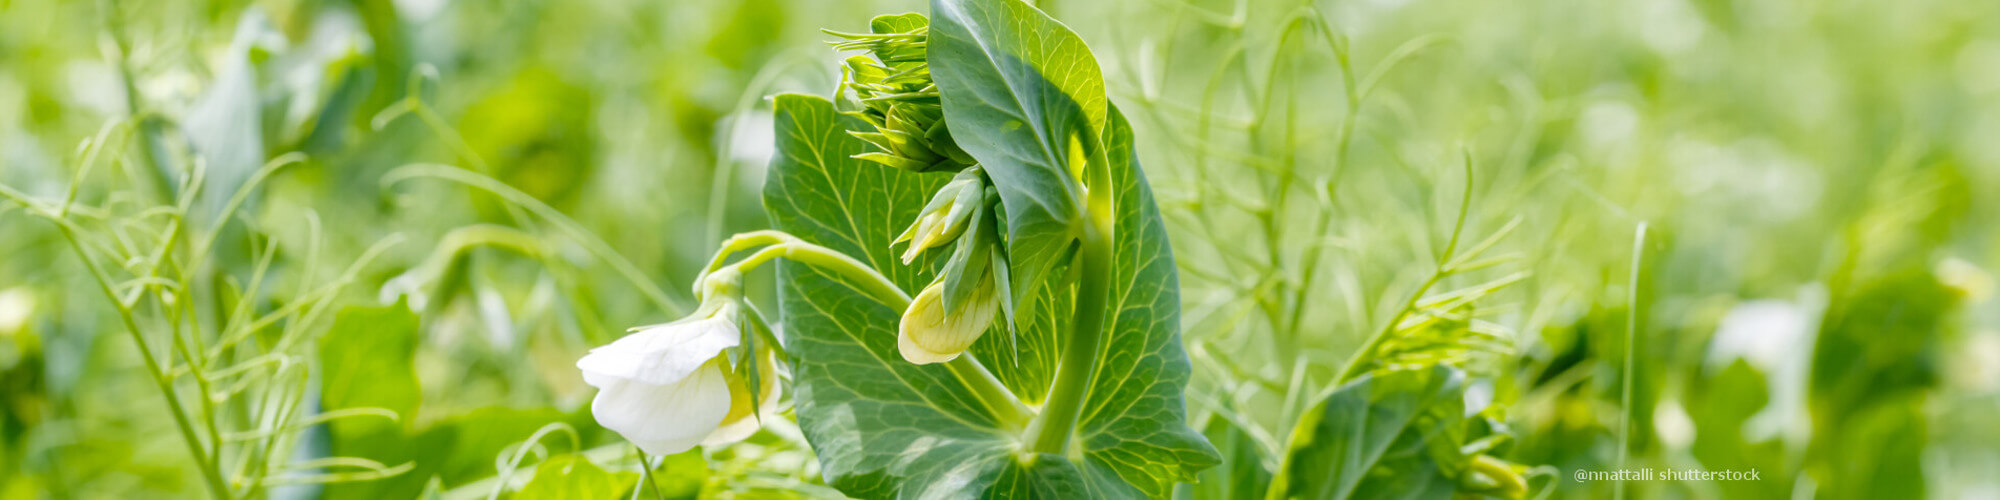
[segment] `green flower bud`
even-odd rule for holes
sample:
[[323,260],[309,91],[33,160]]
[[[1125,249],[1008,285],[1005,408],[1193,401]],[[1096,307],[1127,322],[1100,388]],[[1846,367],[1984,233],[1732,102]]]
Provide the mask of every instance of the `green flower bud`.
[[954,310],[948,311],[943,302],[945,283],[941,281],[935,282],[921,291],[902,316],[899,326],[899,351],[906,360],[918,364],[928,364],[948,361],[957,357],[972,345],[992,324],[1001,302],[992,274],[988,273],[972,290],[970,296]]
[[870,54],[850,57],[845,62],[839,96],[843,112],[869,122],[874,132],[852,131],[848,133],[873,145],[880,151],[858,154],[853,157],[915,172],[957,171],[977,162],[953,142],[944,121],[941,101],[928,69],[925,57],[929,22],[920,14],[909,14],[877,17],[871,24],[872,33],[860,34],[826,31],[847,40],[833,44],[839,50],[865,50]]
[[983,212],[981,208],[985,201],[986,186],[979,169],[975,167],[960,171],[954,179],[939,190],[920,212],[917,219],[893,243],[910,242],[901,258],[905,265],[910,264],[927,249],[941,247],[960,238],[971,219]]

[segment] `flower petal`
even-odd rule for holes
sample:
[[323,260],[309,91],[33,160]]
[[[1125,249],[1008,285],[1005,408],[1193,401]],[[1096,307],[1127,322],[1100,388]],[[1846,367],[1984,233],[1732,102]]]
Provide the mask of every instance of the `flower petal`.
[[[717,447],[741,441],[755,434],[761,428],[761,420],[752,415],[751,397],[746,380],[736,372],[728,373],[732,400],[730,411],[721,425],[701,443],[706,447]],[[781,392],[774,355],[767,352],[757,357],[762,381],[756,410],[760,410],[766,416],[773,415],[777,410]]]
[[577,362],[577,368],[583,372],[586,383],[602,389],[614,380],[627,379],[652,384],[669,384],[681,380],[726,349],[740,344],[740,332],[731,311],[725,310],[712,317],[677,322],[648,329],[625,336],[609,344],[595,348]]
[[651,384],[635,380],[617,380],[602,389],[593,401],[592,411],[599,424],[618,433],[649,454],[666,455],[683,452],[699,444],[716,430],[730,411],[733,399],[720,357],[712,359],[676,383],[664,384]]

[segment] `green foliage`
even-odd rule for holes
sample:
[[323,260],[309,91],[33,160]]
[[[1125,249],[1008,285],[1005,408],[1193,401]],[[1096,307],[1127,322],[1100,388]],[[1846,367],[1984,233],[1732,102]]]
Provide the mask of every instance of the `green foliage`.
[[515,498],[563,500],[601,500],[619,498],[639,485],[640,474],[635,472],[607,472],[580,455],[568,454],[551,457],[536,467],[533,479],[515,493]]
[[[806,265],[783,264],[780,293],[795,372],[795,399],[802,428],[815,447],[831,484],[856,497],[942,494],[1156,496],[1214,461],[1212,450],[1185,423],[1179,393],[1188,369],[1173,327],[1179,303],[1165,236],[1136,163],[1131,161],[1129,131],[1112,136],[1123,154],[1113,165],[1120,201],[1119,261],[1116,311],[1100,370],[1111,375],[1097,378],[1079,432],[1082,462],[1060,455],[1022,455],[1011,431],[943,367],[910,365],[899,360],[893,327],[899,311],[855,291],[839,277]],[[903,267],[887,248],[896,230],[946,178],[883,168],[848,158],[865,145],[843,133],[861,124],[835,114],[829,102],[812,96],[782,95],[777,100],[779,151],[765,195],[778,228],[869,262],[908,292],[930,281],[925,269]],[[996,362],[994,369],[1002,374],[1023,368]]]
[[946,121],[955,124],[958,145],[980,161],[993,180],[1006,206],[1007,239],[1016,311],[1032,315],[1028,299],[1047,279],[1046,271],[1072,252],[1072,242],[1079,237],[1085,208],[1084,192],[1079,178],[1083,164],[1103,157],[1101,138],[1106,130],[1107,101],[1095,58],[1073,31],[1019,0],[983,1],[937,0],[932,5],[934,18],[929,49],[931,72],[942,95]]
[[[1994,297],[2000,230],[2000,3],[1936,0],[1882,2],[1102,0],[403,1],[0,0],[0,498],[803,498],[948,496],[1118,498],[1978,498],[2000,488],[2000,318]],[[670,321],[696,306],[686,287],[726,235],[776,227],[856,258],[907,295],[939,281],[953,307],[996,278],[1009,318],[971,344],[964,363],[914,367],[898,355],[895,297],[859,293],[877,282],[813,267],[781,249],[765,272],[743,274],[744,303],[762,310],[731,360],[769,349],[784,363],[735,365],[776,391],[751,438],[644,461],[623,437],[596,426],[576,359],[632,326]],[[951,174],[978,177],[995,227],[931,247],[906,266],[888,242]],[[1571,473],[1619,468],[1758,470],[1759,481],[1576,481]],[[1077,325],[1107,311],[1092,368],[1059,384]],[[1082,239],[1094,218],[1114,222],[1115,267],[1085,265]],[[1064,400],[1081,401],[1074,435],[1024,429]],[[982,367],[1020,406],[998,405],[968,366]],[[1639,250],[1627,245],[1640,223],[1652,231]],[[1031,439],[1068,436],[1061,450]]]
[[1780,477],[1790,468],[1781,439],[1750,441],[1745,424],[1772,402],[1765,377],[1746,361],[1738,359],[1715,374],[1691,384],[1689,397],[1685,398],[1690,419],[1703,424],[1701,431],[1695,435],[1691,453],[1708,467],[1735,470],[1758,470],[1769,475],[1759,481],[1733,481],[1717,484],[1724,495],[1733,498],[1768,498],[1789,497],[1793,485]]
[[1459,450],[1465,444],[1464,373],[1448,367],[1435,366],[1420,369],[1376,371],[1342,386],[1307,412],[1295,430],[1292,442],[1267,499],[1344,499],[1449,498],[1469,469],[1471,458]]
[[1815,439],[1807,466],[1828,498],[1877,498],[1903,495],[1922,496],[1925,491],[1923,445],[1930,433],[1922,409],[1938,382],[1938,351],[1943,340],[1943,323],[1959,299],[1958,292],[1942,285],[1932,273],[1920,269],[1896,272],[1867,283],[1828,312],[1814,350],[1809,388]]
[[338,448],[394,448],[393,442],[415,421],[421,401],[421,392],[414,366],[418,318],[401,303],[390,306],[346,309],[338,313],[333,325],[320,341],[319,366],[322,371],[321,405],[325,410],[372,409],[386,410],[394,419],[341,419],[330,424]]
[[1263,459],[1265,455],[1261,445],[1241,427],[1224,418],[1215,415],[1204,427],[1203,435],[1219,451],[1220,465],[1198,472],[1196,482],[1177,485],[1175,499],[1255,499],[1264,498],[1271,484],[1272,475]]

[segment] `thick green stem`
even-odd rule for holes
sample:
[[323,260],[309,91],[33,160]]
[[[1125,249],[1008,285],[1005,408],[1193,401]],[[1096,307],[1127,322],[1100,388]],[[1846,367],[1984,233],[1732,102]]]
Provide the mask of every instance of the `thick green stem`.
[[945,363],[946,367],[992,411],[1001,424],[1010,430],[1019,431],[1035,417],[1035,413],[1030,410],[968,351]]
[[1081,249],[1082,269],[1078,283],[1075,324],[1066,344],[1044,409],[1028,427],[1025,441],[1032,452],[1061,454],[1065,452],[1089,391],[1103,344],[1113,259],[1113,249],[1108,221],[1102,221],[1107,223],[1086,225]]

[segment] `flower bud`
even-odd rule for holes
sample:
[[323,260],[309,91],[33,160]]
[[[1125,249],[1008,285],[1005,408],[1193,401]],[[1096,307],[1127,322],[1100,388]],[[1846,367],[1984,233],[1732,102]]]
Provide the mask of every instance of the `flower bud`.
[[1001,299],[990,273],[986,273],[972,291],[969,297],[954,310],[948,312],[943,302],[944,282],[940,280],[923,289],[912,302],[901,318],[899,329],[899,351],[906,361],[918,364],[930,364],[948,361],[957,357],[972,345],[992,324]]
[[891,243],[909,242],[909,246],[901,256],[904,265],[911,264],[926,249],[940,247],[956,240],[963,234],[970,220],[980,212],[979,208],[984,200],[985,184],[976,167],[960,172],[954,179],[939,190],[920,212],[916,221]]
[[833,44],[840,50],[866,50],[870,55],[849,57],[844,67],[840,95],[844,111],[869,123],[874,132],[850,131],[851,135],[871,143],[881,151],[858,154],[853,157],[909,171],[956,171],[977,162],[952,141],[944,120],[941,100],[928,70],[926,59],[928,23],[922,15],[911,13],[894,16],[879,16],[871,24],[872,33],[862,34],[827,32],[847,40]]

